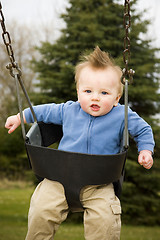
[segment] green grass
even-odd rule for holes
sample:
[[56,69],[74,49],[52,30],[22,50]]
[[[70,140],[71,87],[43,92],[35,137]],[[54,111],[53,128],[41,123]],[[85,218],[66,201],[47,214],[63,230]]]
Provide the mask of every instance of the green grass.
[[[122,226],[121,236],[121,240],[159,240],[160,238],[160,227],[153,227],[135,226]],[[55,240],[84,240],[83,233],[83,225],[64,224],[62,224],[59,229],[59,230],[56,235]]]
[[[34,187],[30,185],[19,182],[5,183],[7,182],[1,182],[0,185],[0,240],[24,240],[27,230],[27,217],[30,199],[32,193],[34,189]],[[160,227],[155,227],[133,226],[122,226],[121,240],[160,240]],[[83,231],[83,225],[81,224],[64,223],[60,227],[54,239],[57,240],[84,240]]]
[[3,181],[3,184],[1,181],[0,188],[0,240],[20,240],[24,239],[26,234],[27,228],[27,217],[29,205],[30,197],[33,191],[34,187],[32,187],[21,182],[13,182]]

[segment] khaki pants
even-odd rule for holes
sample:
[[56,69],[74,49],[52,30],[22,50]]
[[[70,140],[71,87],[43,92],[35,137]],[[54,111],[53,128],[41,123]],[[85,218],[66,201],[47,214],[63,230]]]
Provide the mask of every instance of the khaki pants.
[[[86,240],[119,240],[120,238],[121,222],[120,218],[121,210],[120,201],[115,195],[113,187],[113,183],[108,185],[96,186],[88,186],[82,189],[80,197],[82,203],[85,209],[84,212],[84,234]],[[66,219],[68,212],[68,207],[64,193],[64,188],[60,183],[44,179],[36,188],[31,199],[30,208],[28,218],[28,232],[25,240],[52,240],[60,224]]]

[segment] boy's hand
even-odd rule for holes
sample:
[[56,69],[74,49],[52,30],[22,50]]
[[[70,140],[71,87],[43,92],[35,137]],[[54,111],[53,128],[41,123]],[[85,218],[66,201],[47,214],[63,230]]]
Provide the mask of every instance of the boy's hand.
[[10,134],[11,133],[21,124],[20,115],[18,114],[16,115],[15,115],[8,117],[5,124],[5,128],[9,129],[8,133]]
[[141,166],[142,164],[144,168],[149,169],[152,167],[153,163],[152,152],[148,150],[144,150],[140,151],[138,158],[138,161]]

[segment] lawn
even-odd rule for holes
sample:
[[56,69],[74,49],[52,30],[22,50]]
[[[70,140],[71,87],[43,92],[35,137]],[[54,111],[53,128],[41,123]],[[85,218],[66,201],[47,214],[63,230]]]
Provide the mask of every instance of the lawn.
[[[8,183],[7,181],[0,184],[0,240],[21,240],[25,239],[27,228],[27,216],[29,205],[30,198],[34,188],[31,184],[28,184],[20,182],[16,182]],[[160,227],[128,226],[122,226],[121,240],[160,240]],[[65,223],[60,226],[59,230],[56,235],[55,240],[84,240],[83,233],[83,225],[81,224]]]

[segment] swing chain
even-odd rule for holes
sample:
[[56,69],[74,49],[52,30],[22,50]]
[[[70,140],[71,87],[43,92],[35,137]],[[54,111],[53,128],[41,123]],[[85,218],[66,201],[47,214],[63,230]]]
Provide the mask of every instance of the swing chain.
[[132,83],[133,79],[133,74],[134,76],[135,71],[131,69],[128,69],[128,65],[130,60],[130,42],[129,33],[129,29],[131,25],[131,21],[130,8],[130,0],[125,0],[124,9],[124,14],[123,23],[125,30],[124,44],[123,59],[125,66],[125,67],[122,72],[123,72],[122,79],[122,83],[125,84],[126,77],[128,77],[129,81],[129,83]]
[[[30,100],[24,85],[22,80],[21,77],[22,74],[21,69],[20,69],[18,64],[15,60],[13,49],[11,43],[11,38],[9,33],[6,29],[5,23],[5,19],[2,10],[2,5],[0,0],[0,21],[2,29],[2,36],[4,44],[6,47],[7,51],[10,61],[10,62],[6,67],[10,72],[10,74],[16,81],[17,86],[19,85],[17,84],[19,81],[19,83],[27,101],[30,108],[35,122],[37,122],[37,119],[35,114]],[[24,124],[23,118],[22,115],[22,109],[20,105],[21,105],[20,100],[19,92],[19,88],[17,87],[18,103],[21,117],[22,128],[22,132],[23,134]],[[25,135],[24,133],[23,135]]]
[[2,29],[2,38],[8,54],[10,61],[10,63],[5,67],[10,71],[10,75],[15,78],[15,77],[17,73],[20,77],[22,75],[21,70],[18,65],[16,61],[15,60],[13,49],[11,44],[12,44],[10,35],[8,31],[7,32],[5,24],[5,20],[2,10],[2,5],[0,1],[0,21]]

